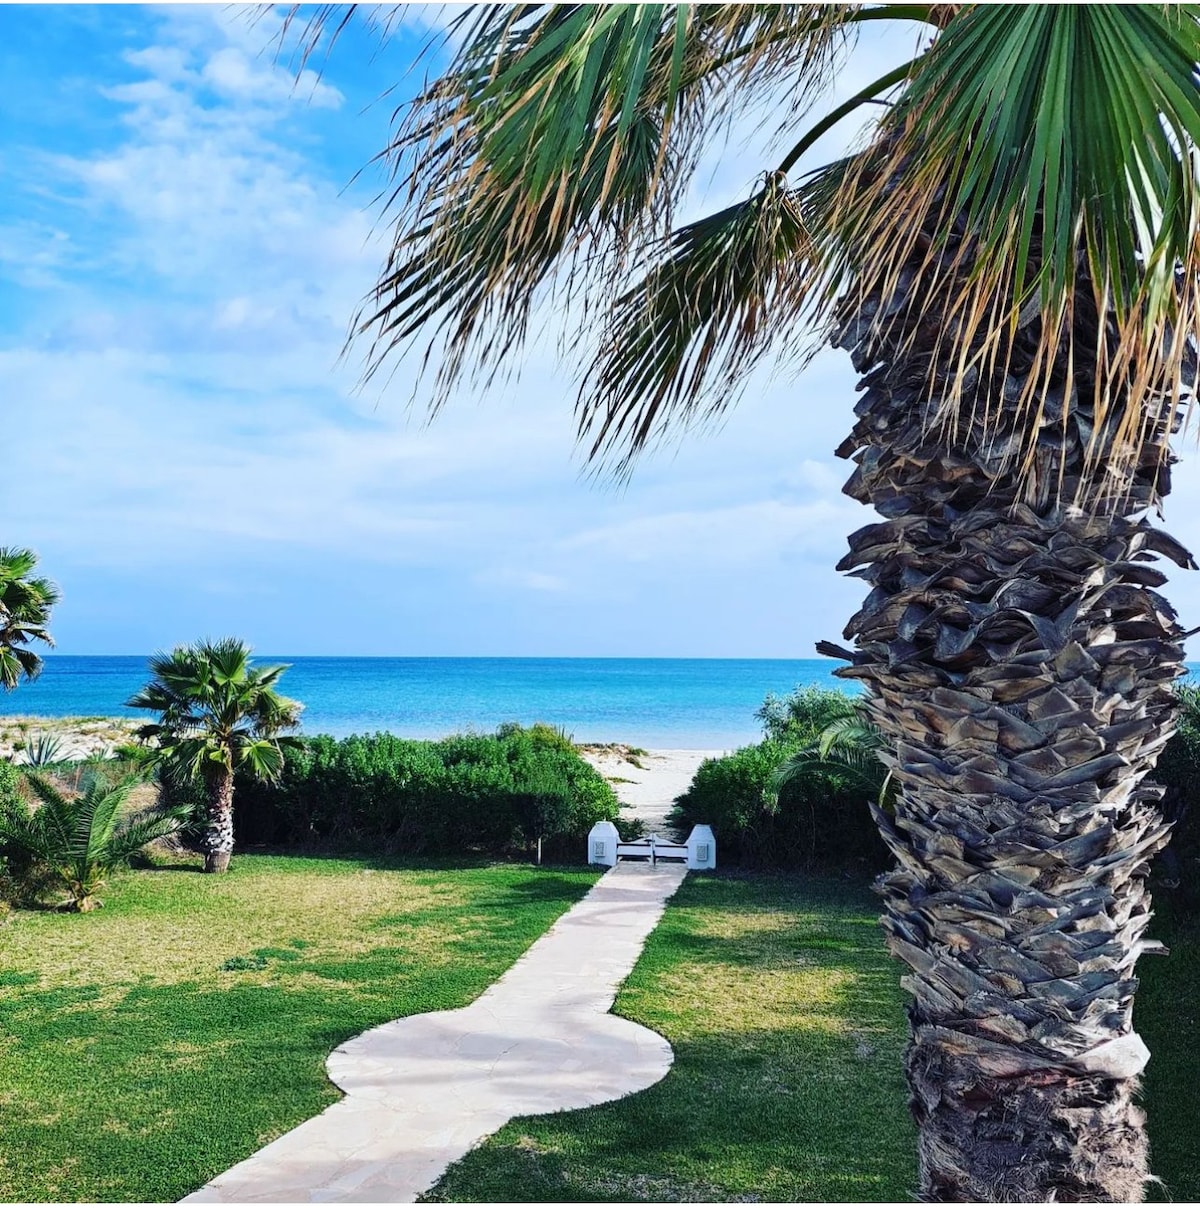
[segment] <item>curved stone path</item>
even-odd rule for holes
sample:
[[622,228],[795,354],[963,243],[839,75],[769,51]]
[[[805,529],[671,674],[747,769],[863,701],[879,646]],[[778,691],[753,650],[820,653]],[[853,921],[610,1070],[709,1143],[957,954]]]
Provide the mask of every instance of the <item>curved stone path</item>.
[[333,1052],[327,1062],[328,1074],[347,1096],[220,1176],[181,1202],[412,1202],[435,1183],[447,1166],[514,1116],[579,1108],[609,1101],[654,1084],[667,1074],[673,1056],[668,1042],[657,1033],[608,1013],[617,992],[686,872],[684,866],[623,863],[606,873],[587,895],[549,929],[504,976],[468,1007],[396,1020],[357,1036]]

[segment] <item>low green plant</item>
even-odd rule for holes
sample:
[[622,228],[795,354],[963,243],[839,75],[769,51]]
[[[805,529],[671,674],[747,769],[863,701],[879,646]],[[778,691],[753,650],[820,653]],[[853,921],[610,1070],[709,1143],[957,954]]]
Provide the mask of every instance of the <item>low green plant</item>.
[[83,913],[103,905],[96,895],[113,871],[153,840],[175,832],[187,823],[191,815],[181,810],[153,810],[122,816],[122,810],[139,779],[128,778],[110,787],[97,777],[83,794],[68,796],[44,778],[29,773],[26,780],[41,804],[33,809],[23,800],[0,814],[0,843],[47,868],[55,885],[67,892],[66,908]]
[[862,709],[847,700],[847,713],[827,722],[816,743],[791,754],[777,769],[772,783],[777,792],[812,777],[826,777],[840,788],[863,793],[869,800],[886,808],[894,796],[897,786],[880,757],[884,747],[884,737]]
[[28,766],[42,768],[65,761],[65,746],[61,737],[53,734],[43,734],[27,740],[23,753],[25,762]]

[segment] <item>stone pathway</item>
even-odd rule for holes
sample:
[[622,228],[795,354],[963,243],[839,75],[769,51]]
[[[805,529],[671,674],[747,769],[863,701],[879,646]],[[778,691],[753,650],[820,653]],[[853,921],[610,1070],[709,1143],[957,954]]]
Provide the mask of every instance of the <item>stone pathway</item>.
[[580,902],[554,924],[499,981],[468,1007],[396,1020],[358,1036],[334,1051],[327,1062],[330,1078],[347,1096],[220,1176],[181,1202],[412,1202],[435,1183],[447,1167],[514,1116],[580,1108],[614,1100],[654,1084],[667,1074],[673,1056],[668,1042],[657,1033],[608,1013],[617,992],[686,872],[682,864],[623,864],[609,871]]

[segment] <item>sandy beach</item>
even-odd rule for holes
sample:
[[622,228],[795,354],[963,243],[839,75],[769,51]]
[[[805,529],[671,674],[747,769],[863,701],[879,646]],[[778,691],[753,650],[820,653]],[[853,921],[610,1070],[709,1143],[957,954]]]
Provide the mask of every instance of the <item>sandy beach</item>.
[[642,819],[648,832],[669,833],[666,818],[676,797],[683,793],[689,785],[697,769],[704,760],[724,754],[724,750],[662,749],[644,751],[619,744],[582,745],[582,756],[608,779],[622,804],[622,816]]
[[19,764],[27,761],[25,752],[28,745],[36,746],[41,739],[51,739],[59,744],[57,755],[59,759],[74,760],[110,756],[116,746],[133,741],[134,732],[144,719],[96,716],[92,717],[43,717],[32,715],[10,715],[0,717],[0,757]]

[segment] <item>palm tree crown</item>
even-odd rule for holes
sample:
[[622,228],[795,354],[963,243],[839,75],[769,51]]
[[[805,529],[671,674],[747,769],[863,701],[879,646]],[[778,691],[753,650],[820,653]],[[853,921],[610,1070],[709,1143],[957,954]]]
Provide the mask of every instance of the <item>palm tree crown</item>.
[[[1099,413],[1121,436],[1101,466],[1096,446],[1083,474],[1110,479],[1114,454],[1135,465],[1162,418],[1140,407],[1147,385],[1162,384],[1177,405],[1200,321],[1200,198],[1191,150],[1200,136],[1200,95],[1192,79],[1200,45],[1196,6],[840,5],[518,5],[478,6],[460,19],[460,46],[449,68],[419,95],[388,151],[401,182],[393,194],[395,245],[356,329],[372,339],[369,373],[427,331],[443,393],[472,363],[486,374],[511,360],[546,289],[587,324],[573,338],[599,332],[580,397],[580,422],[592,455],[626,459],[672,426],[721,411],[760,357],[801,358],[845,320],[848,304],[912,274],[914,247],[955,326],[956,344],[970,349],[939,389],[938,423],[951,427],[976,418],[990,434],[994,416],[978,411],[971,382],[1018,356],[1013,335],[1036,324],[1033,373],[1023,365],[1010,407],[1022,410],[1028,437],[996,448],[1005,468],[1029,474],[1045,404],[1037,387],[1066,342],[1109,369],[1091,384]],[[780,130],[793,143],[745,201],[681,226],[675,220],[702,147],[730,117],[782,92],[789,104]],[[936,35],[917,56],[805,128],[809,105],[828,92],[860,26],[877,21],[924,22]],[[794,179],[797,162],[827,128],[881,98],[889,98],[862,149]],[[896,311],[867,317],[876,327],[903,320]],[[1099,326],[1078,321],[1090,312],[1112,316]]]
[[53,640],[47,628],[51,610],[59,602],[59,591],[48,579],[32,575],[38,560],[32,550],[13,547],[0,547],[0,685],[9,690],[15,689],[22,677],[33,680],[42,669],[42,659],[34,652],[26,648],[30,642],[37,641],[53,647]]
[[298,725],[301,706],[273,689],[287,665],[258,668],[251,666],[249,647],[236,639],[230,638],[184,646],[153,656],[148,664],[154,679],[126,702],[127,707],[158,712],[161,721],[140,726],[136,734],[143,740],[154,740],[163,756],[176,760],[204,779],[219,777],[241,763],[255,774],[268,779],[276,777],[283,763],[279,734]]
[[208,831],[204,841],[207,872],[226,872],[234,846],[233,815],[234,772],[239,766],[262,780],[276,780],[283,768],[286,751],[300,741],[281,733],[298,725],[302,705],[279,694],[274,687],[287,666],[253,667],[248,646],[236,639],[227,638],[180,647],[154,656],[149,665],[154,678],[125,705],[158,713],[161,720],[138,727],[137,736],[144,742],[156,744],[158,759],[175,771],[203,782],[208,798]]

